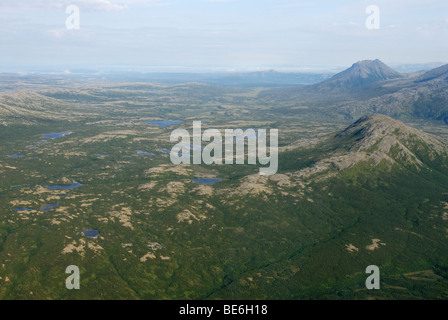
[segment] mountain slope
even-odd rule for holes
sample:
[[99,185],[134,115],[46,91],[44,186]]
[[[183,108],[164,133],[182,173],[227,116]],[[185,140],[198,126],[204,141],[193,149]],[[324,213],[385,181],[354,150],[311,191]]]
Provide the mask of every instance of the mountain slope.
[[[448,145],[446,141],[408,126],[387,116],[379,114],[375,114],[362,117],[344,130],[324,141],[313,150],[306,153],[308,158],[307,162],[313,165],[302,167],[304,159],[300,157],[303,150],[294,151],[282,155],[283,159],[279,162],[284,170],[289,171],[288,175],[296,177],[300,179],[305,178],[309,180],[316,179],[322,180],[338,175],[340,171],[360,165],[373,168],[380,166],[384,169],[411,169],[418,173],[423,169],[430,169],[434,167],[437,171],[448,169],[445,161],[448,157]],[[301,170],[291,173],[296,167]],[[309,154],[312,155],[313,160],[309,161]]]
[[343,131],[334,138],[337,143],[342,143],[341,141],[349,141],[356,137],[355,142],[349,146],[350,151],[358,152],[375,151],[388,154],[392,147],[397,147],[407,155],[411,155],[412,160],[418,157],[407,148],[418,148],[418,146],[423,144],[428,146],[428,151],[426,156],[437,157],[435,156],[446,155],[446,150],[447,146],[446,142],[434,136],[430,135],[411,127],[405,125],[401,122],[380,114],[373,114],[361,118]]
[[416,79],[416,82],[425,82],[433,80],[442,80],[448,82],[448,64],[447,64],[431,70],[425,73]]
[[[239,284],[246,276],[254,278],[246,294],[263,288],[272,297],[351,299],[373,299],[445,298],[448,287],[448,251],[447,247],[448,229],[447,195],[448,181],[448,146],[446,142],[383,115],[370,115],[360,119],[339,133],[330,137],[319,146],[288,152],[281,156],[282,170],[278,175],[267,178],[252,177],[252,184],[256,184],[259,194],[270,192],[268,197],[280,209],[291,201],[295,201],[288,223],[297,220],[301,223],[296,232],[312,240],[310,246],[297,242],[295,250],[281,260],[244,275],[215,294],[211,298],[228,298],[237,293],[240,298],[245,297]],[[369,291],[365,288],[365,268],[373,263],[381,269],[381,290]],[[268,275],[275,274],[275,279],[267,283],[252,274]],[[273,204],[258,195],[259,206],[273,208]],[[314,164],[300,168],[310,157],[314,157]],[[276,218],[277,210],[271,209],[272,219]],[[298,268],[293,275],[290,271],[293,267]],[[247,182],[241,185],[247,189]]]

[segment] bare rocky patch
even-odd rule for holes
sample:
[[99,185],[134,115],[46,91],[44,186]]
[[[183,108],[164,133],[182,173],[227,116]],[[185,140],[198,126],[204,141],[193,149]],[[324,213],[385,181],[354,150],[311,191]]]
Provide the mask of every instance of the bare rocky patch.
[[207,218],[206,217],[206,216],[201,214],[197,214],[197,215],[194,214],[190,211],[186,209],[182,212],[176,215],[179,224],[185,222],[192,225],[193,221],[199,221]]
[[372,239],[372,244],[366,246],[366,249],[370,251],[373,251],[379,248],[380,248],[380,244],[381,246],[385,246],[386,244],[381,242],[381,240],[379,239]]

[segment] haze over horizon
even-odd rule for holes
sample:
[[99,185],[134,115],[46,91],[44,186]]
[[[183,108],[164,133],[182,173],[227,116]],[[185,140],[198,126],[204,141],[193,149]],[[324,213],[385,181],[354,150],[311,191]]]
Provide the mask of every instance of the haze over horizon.
[[[0,0],[0,40],[2,47],[0,54],[0,72],[46,69],[83,69],[169,71],[253,71],[270,69],[304,71],[339,71],[350,66],[356,61],[377,58],[389,65],[424,63],[445,61],[448,50],[448,2],[440,0],[425,1],[419,0],[369,1],[347,0],[340,1],[250,0],[193,0],[189,1],[171,0],[75,0],[41,1],[20,0],[12,2]],[[368,16],[365,12],[367,6],[374,4],[379,7],[381,20],[379,30],[368,30],[364,24]],[[80,30],[70,30],[66,28],[66,20],[69,15],[64,11],[68,5],[77,5],[80,10]]]

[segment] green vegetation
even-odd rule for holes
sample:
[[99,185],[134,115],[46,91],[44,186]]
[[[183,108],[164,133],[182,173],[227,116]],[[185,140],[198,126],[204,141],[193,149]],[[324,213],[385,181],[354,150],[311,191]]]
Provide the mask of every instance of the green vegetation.
[[[56,89],[2,99],[19,108],[37,110],[33,117],[19,114],[2,116],[7,125],[0,128],[0,299],[369,299],[446,299],[448,295],[448,245],[448,170],[446,152],[438,152],[418,134],[398,138],[423,164],[418,166],[403,154],[403,148],[395,145],[378,161],[368,158],[345,165],[356,154],[355,146],[368,138],[361,129],[345,136],[336,136],[348,123],[317,121],[303,115],[279,112],[283,106],[270,107],[256,102],[257,89],[239,89],[194,85],[157,87],[157,92],[139,91],[140,86],[131,84],[115,85],[109,89]],[[277,128],[280,134],[279,176],[264,179],[258,176],[258,167],[249,165],[173,166],[163,149],[171,149],[170,134],[174,128],[191,128],[193,120],[207,120],[202,128]],[[381,290],[369,291],[365,289],[365,268],[373,263],[381,268]],[[81,289],[70,291],[65,288],[65,267],[76,264],[81,269]],[[143,122],[156,119],[185,120],[182,124],[160,128]],[[198,177],[219,177],[222,181],[212,187],[195,184],[190,179]],[[72,190],[48,190],[45,185],[66,185],[77,181],[85,186]],[[58,139],[43,139],[42,134],[65,131],[74,133]],[[82,230],[97,229],[101,235],[96,239],[83,237]],[[58,203],[57,208],[44,212],[39,208],[46,203]],[[368,155],[378,150],[380,142],[376,141],[365,151]],[[152,152],[155,156],[139,156],[136,151]],[[12,154],[25,154],[23,158],[8,158]],[[28,208],[34,211],[14,211],[15,208]],[[324,169],[306,173],[317,166]]]

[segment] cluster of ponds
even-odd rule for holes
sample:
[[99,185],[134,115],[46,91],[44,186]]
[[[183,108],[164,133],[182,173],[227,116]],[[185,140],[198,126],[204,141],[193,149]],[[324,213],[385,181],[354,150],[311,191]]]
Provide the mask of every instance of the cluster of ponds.
[[[44,134],[41,136],[45,139],[55,139],[60,138],[73,133],[74,132],[68,131],[64,131],[66,132],[61,132]],[[7,155],[7,157],[12,158],[22,158],[27,156],[23,154],[10,154],[12,155]],[[38,147],[30,145],[29,145],[24,148],[31,150],[35,150],[39,148]],[[44,140],[37,142],[39,144],[45,144],[49,143],[48,141]],[[29,157],[29,159],[38,159],[38,157]]]
[[[73,183],[69,185],[48,185],[44,187],[50,190],[73,190],[80,187],[84,186],[83,184],[76,182]],[[50,211],[59,206],[59,203],[47,203],[43,205],[38,209],[42,212],[46,212]],[[97,238],[99,234],[99,230],[90,229],[92,230],[85,230],[82,232],[85,237],[92,238]],[[25,212],[34,211],[34,209],[23,207],[25,208],[14,208],[13,210],[16,212]],[[59,196],[62,198],[64,198],[68,196],[67,194],[64,194]],[[15,190],[20,189],[20,187],[16,187]]]
[[[73,190],[83,186],[83,184],[76,182],[69,185],[48,185],[44,187],[50,190]],[[158,126],[162,128],[169,126],[183,123],[185,121],[179,120],[161,120],[159,121],[145,121],[145,123]],[[207,185],[211,186],[222,181],[222,179],[214,178],[192,178],[192,182],[199,184]],[[51,133],[41,135],[45,139],[57,139],[74,133],[70,131],[64,131],[66,132]],[[97,238],[99,234],[98,230],[93,229],[81,231],[84,236],[90,238]],[[59,203],[48,203],[40,207],[39,211],[45,212],[49,211],[59,206]],[[138,150],[137,153],[140,156],[155,156],[154,153]],[[32,211],[35,209],[27,208],[14,208],[13,210],[17,212],[23,212]],[[23,154],[12,154],[7,157],[14,158],[22,158],[27,156]],[[157,149],[157,151],[164,153],[170,153],[170,150],[166,149]],[[109,156],[105,154],[95,154],[95,156],[103,158]],[[25,147],[30,150],[35,150],[39,147],[31,146]],[[43,140],[38,142],[40,144],[46,144],[50,142]],[[67,194],[59,196],[62,198],[69,196]],[[190,145],[190,149],[198,149],[195,147]],[[21,187],[17,187],[13,189],[18,189]],[[190,155],[181,155],[184,156],[192,156]],[[37,157],[33,157],[31,158],[37,159]],[[200,147],[201,151],[204,148]]]

